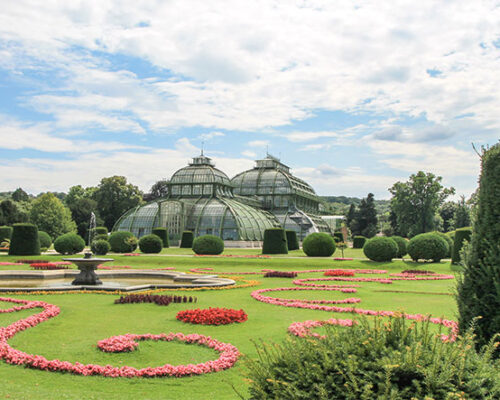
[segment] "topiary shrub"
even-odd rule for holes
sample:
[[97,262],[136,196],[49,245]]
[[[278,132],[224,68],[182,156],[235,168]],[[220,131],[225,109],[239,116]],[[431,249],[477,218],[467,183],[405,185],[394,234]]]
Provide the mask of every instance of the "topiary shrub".
[[329,234],[325,233],[312,233],[306,237],[303,241],[303,250],[306,255],[312,257],[329,257],[334,253],[336,249],[336,245],[334,239]]
[[93,237],[93,241],[100,240],[104,240],[109,241],[109,236],[106,234],[98,234]]
[[353,248],[356,249],[362,249],[367,239],[366,237],[362,236],[354,236],[353,239]]
[[164,248],[168,248],[169,247],[168,232],[166,228],[161,227],[157,227],[152,229],[152,234],[156,235],[162,240],[162,244]]
[[446,257],[448,253],[448,245],[445,239],[434,233],[430,232],[428,233],[424,233],[414,236],[409,242],[407,248],[408,253],[413,261],[424,260],[431,260],[438,263],[441,259]]
[[96,235],[106,235],[108,234],[108,230],[107,227],[103,226],[100,226],[95,228],[94,233]]
[[205,235],[194,238],[192,250],[197,254],[217,255],[222,253],[224,249],[224,244],[223,240],[219,237],[212,235]]
[[491,360],[492,345],[485,351],[478,354],[474,349],[472,333],[454,342],[444,342],[429,326],[429,322],[418,323],[400,318],[383,319],[377,316],[372,324],[364,317],[360,323],[351,327],[327,327],[323,340],[311,338],[288,338],[281,344],[261,343],[257,348],[257,359],[247,358],[245,362],[250,399],[407,399],[489,399],[500,398],[499,366]]
[[111,247],[108,241],[100,239],[101,240],[94,240],[91,245],[91,250],[93,254],[98,255],[105,255],[110,251]]
[[192,248],[194,237],[194,236],[193,232],[189,231],[184,231],[182,234],[180,246],[180,248]]
[[139,241],[139,247],[142,253],[159,253],[162,251],[163,247],[163,243],[161,238],[155,234],[150,234],[142,237]]
[[453,244],[452,258],[451,262],[454,264],[460,263],[460,250],[462,249],[464,241],[465,240],[469,242],[472,234],[472,229],[469,227],[463,227],[465,228],[460,228],[455,231],[454,246]]
[[35,225],[27,223],[19,223],[13,225],[12,233],[9,250],[9,255],[40,255],[40,243],[38,235],[38,229]]
[[398,251],[396,257],[397,258],[403,258],[407,253],[407,247],[408,241],[404,238],[400,236],[391,236],[390,238],[395,241],[398,247]]
[[453,247],[453,241],[451,237],[445,233],[436,231],[432,232],[438,235],[443,238],[446,242],[447,243],[448,251],[445,258],[451,258]]
[[118,253],[126,253],[134,251],[137,247],[137,239],[131,232],[125,231],[116,231],[111,234],[108,239],[109,243],[111,247],[111,251]]
[[367,240],[363,248],[363,251],[366,257],[373,261],[382,262],[388,262],[397,256],[398,250],[398,246],[396,242],[391,238],[387,237],[374,237],[368,240]]
[[293,250],[297,250],[301,247],[299,247],[299,243],[296,232],[293,230],[286,230],[286,236],[288,249],[289,251]]
[[262,254],[288,254],[288,246],[287,242],[286,233],[284,229],[280,228],[271,228],[264,231],[264,236]]
[[43,231],[38,231],[38,235],[40,243],[40,247],[46,249],[47,249],[51,246],[52,242],[52,239],[49,234]]
[[11,239],[12,233],[13,228],[9,226],[0,226],[0,243],[4,241],[6,239]]
[[81,252],[85,247],[85,242],[80,236],[75,233],[67,233],[58,237],[54,242],[54,248],[58,253],[63,254],[75,254]]
[[335,243],[339,243],[344,241],[343,235],[342,232],[335,232],[333,235],[333,236]]

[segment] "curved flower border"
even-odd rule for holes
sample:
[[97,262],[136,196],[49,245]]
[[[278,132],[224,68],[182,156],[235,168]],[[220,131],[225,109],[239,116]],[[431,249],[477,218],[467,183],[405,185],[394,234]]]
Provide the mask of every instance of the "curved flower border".
[[350,327],[358,323],[350,319],[340,319],[332,318],[327,320],[309,320],[302,322],[295,322],[291,324],[288,328],[288,332],[296,336],[301,337],[307,337],[312,336],[321,339],[325,338],[325,335],[320,335],[311,331],[311,329],[322,326],[329,325],[337,325],[341,326]]

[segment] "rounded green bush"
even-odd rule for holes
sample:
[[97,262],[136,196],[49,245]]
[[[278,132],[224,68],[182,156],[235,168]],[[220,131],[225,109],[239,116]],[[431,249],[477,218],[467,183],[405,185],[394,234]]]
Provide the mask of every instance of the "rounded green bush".
[[103,226],[100,226],[95,228],[94,233],[96,235],[106,235],[108,234],[108,230],[107,227]]
[[436,231],[435,231],[431,233],[434,233],[438,235],[446,241],[447,245],[447,252],[445,258],[451,258],[453,247],[453,240],[450,236],[445,233]]
[[457,265],[460,261],[460,251],[462,248],[465,240],[470,242],[472,233],[471,227],[464,227],[456,230],[455,235],[453,248],[452,255],[452,263]]
[[155,234],[150,234],[142,237],[139,241],[139,247],[142,253],[159,253],[162,251],[163,247],[163,243],[160,237]]
[[116,231],[111,234],[108,239],[109,243],[111,247],[111,251],[118,253],[126,253],[134,251],[137,247],[137,239],[131,232],[127,231]]
[[363,248],[363,251],[366,257],[373,261],[382,262],[388,262],[397,256],[398,252],[398,246],[396,242],[391,238],[387,237],[374,237],[368,240],[367,240]]
[[217,255],[222,253],[224,249],[224,244],[223,240],[219,237],[212,235],[205,235],[194,238],[192,250],[197,254]]
[[286,234],[288,250],[290,251],[293,250],[297,250],[301,247],[299,247],[299,243],[296,232],[293,230],[286,230]]
[[54,248],[58,253],[63,254],[75,254],[81,252],[85,247],[85,242],[78,234],[74,233],[67,233],[58,237],[54,242]]
[[334,253],[336,249],[336,245],[333,237],[326,233],[312,233],[305,238],[303,242],[303,250],[306,255],[312,257],[329,257]]
[[168,232],[166,228],[162,227],[152,228],[152,234],[157,235],[162,241],[162,245],[164,248],[168,248],[169,247]]
[[102,240],[109,241],[109,236],[106,234],[98,234],[93,237],[93,241],[100,240]]
[[182,234],[180,245],[180,248],[192,248],[194,237],[194,236],[193,232],[189,231],[184,231]]
[[394,240],[396,243],[398,247],[398,251],[396,257],[397,258],[403,258],[407,253],[407,247],[408,241],[404,238],[400,236],[391,236],[390,238]]
[[105,255],[110,251],[111,247],[108,241],[106,240],[98,239],[100,240],[94,240],[91,245],[91,250],[93,254],[98,255]]
[[264,230],[264,238],[263,243],[262,254],[288,254],[288,247],[286,233],[284,229],[280,228],[272,228]]
[[0,226],[0,243],[4,241],[6,239],[11,239],[12,233],[13,228],[9,226]]
[[356,249],[362,249],[367,239],[366,237],[362,236],[354,236],[353,239],[353,248]]
[[423,260],[431,260],[438,263],[441,259],[446,257],[448,253],[448,245],[445,239],[434,233],[430,232],[428,233],[423,233],[415,236],[409,241],[407,249],[409,255],[414,261]]
[[47,249],[51,246],[52,242],[52,239],[49,234],[43,231],[38,231],[38,235],[40,243],[40,247],[43,248]]
[[40,243],[38,235],[38,230],[37,226],[32,224],[26,223],[20,223],[18,224],[14,224],[10,243],[9,251],[9,255],[40,255]]

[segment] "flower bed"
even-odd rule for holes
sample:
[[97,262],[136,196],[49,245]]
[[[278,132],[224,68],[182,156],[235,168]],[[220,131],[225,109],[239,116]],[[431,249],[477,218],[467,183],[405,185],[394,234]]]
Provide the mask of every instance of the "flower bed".
[[[202,274],[211,274],[216,273],[220,275],[258,275],[272,271],[268,269],[262,269],[261,272],[216,272],[211,268],[193,268],[188,271],[195,273]],[[336,269],[336,271],[342,271],[363,274],[384,274],[388,272],[385,270],[361,269]],[[309,270],[286,271],[287,272],[292,272],[297,274],[322,272],[331,271],[331,269],[307,269]]]
[[215,257],[234,258],[271,258],[271,256],[267,255],[235,255],[223,254],[219,255],[209,254],[194,254],[194,257]]
[[43,263],[36,263],[30,264],[30,267],[36,270],[56,270],[67,269],[69,268],[66,264],[50,263],[45,262]]
[[138,253],[124,253],[123,256],[139,256],[142,254]]
[[306,337],[310,336],[322,339],[326,336],[320,335],[311,331],[311,329],[322,326],[329,325],[336,325],[348,327],[352,326],[358,322],[348,319],[338,319],[332,318],[327,320],[309,320],[302,322],[295,322],[291,324],[288,328],[288,332],[296,336],[301,337]]
[[245,322],[248,318],[247,314],[242,309],[238,310],[222,308],[211,308],[207,309],[197,309],[180,311],[175,317],[179,320],[188,323],[206,325],[223,325],[236,322],[239,323]]
[[354,272],[347,270],[336,269],[334,270],[328,270],[323,274],[326,276],[354,276]]
[[333,259],[333,260],[338,261],[351,261],[354,259],[352,258],[346,258],[340,257],[336,257],[334,258]]
[[14,262],[0,262],[0,266],[20,266],[24,265],[24,263]]
[[114,304],[123,304],[146,303],[154,303],[158,305],[168,306],[171,303],[190,303],[197,302],[197,297],[188,296],[162,295],[142,294],[129,294],[131,295],[122,296],[118,299],[115,300]]
[[15,261],[17,262],[15,263],[24,264],[31,264],[29,265],[36,263],[50,263],[58,265],[69,265],[73,264],[71,262],[63,261],[52,261],[37,259],[19,259]]
[[285,278],[293,278],[297,277],[297,273],[293,271],[288,272],[286,271],[269,271],[264,274],[265,279],[266,278],[272,277]]

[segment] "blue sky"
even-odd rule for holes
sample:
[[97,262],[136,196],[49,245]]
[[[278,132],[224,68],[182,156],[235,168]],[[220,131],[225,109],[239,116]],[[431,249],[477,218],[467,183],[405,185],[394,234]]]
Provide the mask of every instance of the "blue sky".
[[468,197],[476,189],[480,160],[471,147],[497,143],[500,136],[500,1],[458,1],[382,2],[373,0],[357,1],[156,1],[108,0],[72,2],[57,0],[42,3],[20,0],[10,3],[0,16],[0,192],[22,187],[28,192],[67,191],[72,185],[95,186],[104,176],[123,175],[145,191],[157,180],[168,177],[199,153],[202,141],[206,152],[229,177],[253,166],[253,160],[264,156],[267,150],[292,168],[293,173],[311,183],[320,195],[363,196],[372,191],[377,198],[389,198],[388,187],[420,170],[443,176],[443,183]]

